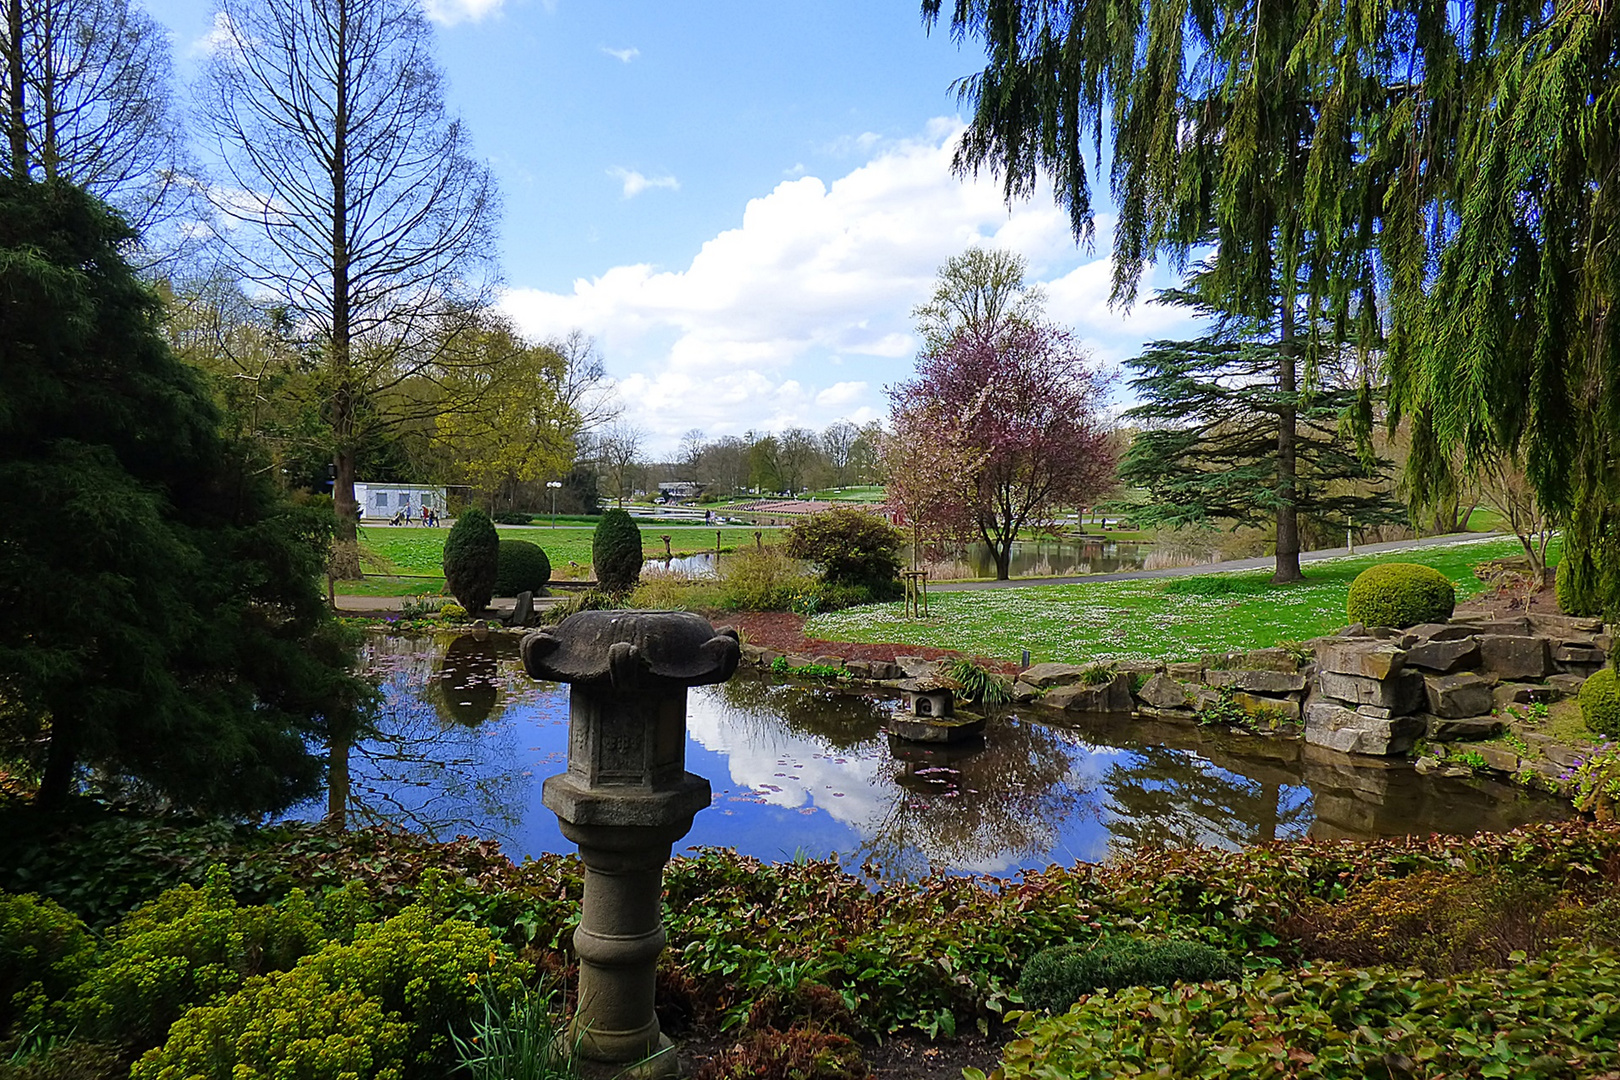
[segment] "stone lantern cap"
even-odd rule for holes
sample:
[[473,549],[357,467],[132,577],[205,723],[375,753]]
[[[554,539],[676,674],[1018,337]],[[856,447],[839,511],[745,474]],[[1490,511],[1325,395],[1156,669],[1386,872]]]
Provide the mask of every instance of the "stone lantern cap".
[[628,691],[668,690],[724,682],[735,672],[741,652],[736,632],[728,628],[717,633],[708,621],[694,613],[673,611],[582,611],[568,617],[553,630],[542,630],[524,637],[520,651],[529,676],[601,690]]

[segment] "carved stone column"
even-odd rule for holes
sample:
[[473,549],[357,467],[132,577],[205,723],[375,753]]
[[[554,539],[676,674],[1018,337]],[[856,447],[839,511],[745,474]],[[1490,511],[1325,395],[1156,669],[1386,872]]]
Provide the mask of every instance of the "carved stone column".
[[740,650],[735,632],[716,633],[704,618],[685,612],[587,611],[571,616],[554,629],[526,635],[520,651],[531,677],[572,684],[568,771],[544,781],[541,801],[558,816],[563,834],[578,845],[585,868],[582,919],[573,939],[580,962],[579,1001],[574,1033],[586,1058],[622,1067],[664,1050],[646,1067],[645,1075],[668,1076],[677,1074],[670,1042],[660,1031],[654,1008],[656,962],[666,940],[661,920],[662,872],[675,842],[689,831],[695,812],[711,804],[710,782],[685,770],[687,687],[728,680],[736,669]]

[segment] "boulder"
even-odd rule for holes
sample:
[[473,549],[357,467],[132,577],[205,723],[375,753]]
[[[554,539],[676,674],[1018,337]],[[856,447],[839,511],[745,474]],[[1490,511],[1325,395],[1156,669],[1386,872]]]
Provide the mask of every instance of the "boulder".
[[1241,692],[1237,692],[1232,695],[1233,701],[1251,714],[1267,709],[1274,717],[1279,716],[1283,719],[1297,722],[1302,717],[1302,706],[1297,700]]
[[1458,623],[1427,623],[1413,627],[1410,632],[1421,641],[1445,642],[1462,640],[1475,636],[1479,631],[1476,626]]
[[844,666],[844,658],[836,655],[824,654],[814,658],[813,662],[815,665],[829,667],[840,667]]
[[856,678],[867,679],[872,677],[872,666],[870,662],[857,659],[844,660],[843,665],[848,672]]
[[1423,733],[1425,724],[1414,716],[1401,716],[1386,720],[1379,720],[1367,717],[1336,703],[1318,700],[1307,705],[1305,711],[1305,740],[1308,744],[1345,752],[1384,756],[1405,753]]
[[1200,662],[1180,662],[1167,665],[1165,672],[1171,677],[1180,681],[1197,683],[1202,681],[1204,676],[1204,665]]
[[1478,642],[1470,638],[1463,639],[1431,640],[1419,643],[1407,651],[1406,662],[1408,666],[1442,674],[1448,674],[1477,665],[1481,657]]
[[1563,769],[1571,769],[1591,755],[1591,747],[1580,748],[1561,743],[1549,736],[1536,732],[1519,729],[1519,734],[1526,743],[1543,757]]
[[1342,628],[1336,631],[1333,636],[1344,638],[1355,638],[1367,636],[1367,627],[1362,623],[1358,622]]
[[1036,687],[1020,679],[1013,684],[1011,691],[1012,699],[1015,703],[1024,704],[1037,700],[1041,695],[1041,691]]
[[518,593],[515,599],[513,610],[503,621],[507,627],[527,627],[534,619],[533,590],[526,590]]
[[1047,692],[1041,700],[1043,705],[1070,712],[1099,713],[1130,713],[1133,707],[1129,675],[1118,675],[1108,682],[1090,686],[1078,684],[1057,687]]
[[1494,706],[1491,680],[1471,672],[1452,675],[1432,675],[1423,677],[1429,712],[1441,718],[1456,719],[1486,715],[1490,713]]
[[1020,673],[1020,679],[1032,686],[1043,689],[1055,686],[1071,685],[1079,682],[1086,668],[1072,664],[1052,662],[1044,662],[1033,666]]
[[1179,709],[1188,707],[1190,699],[1183,684],[1165,674],[1156,674],[1144,684],[1138,692],[1137,697],[1148,706],[1157,709]]
[[1318,672],[1317,687],[1322,695],[1352,705],[1371,705],[1391,710],[1391,715],[1403,715],[1417,710],[1423,700],[1424,686],[1421,672],[1398,672],[1392,677],[1383,679],[1331,672]]
[[1387,679],[1403,669],[1406,653],[1395,645],[1371,639],[1345,639],[1325,646],[1317,652],[1317,668],[1319,672],[1355,676],[1379,680]]
[[1534,703],[1550,704],[1564,696],[1562,690],[1553,685],[1532,684],[1505,682],[1497,685],[1493,691],[1493,704],[1498,708],[1505,708],[1511,705],[1522,705]]
[[1136,710],[1136,715],[1141,719],[1176,722],[1196,722],[1197,718],[1196,712],[1189,708],[1173,708],[1169,709],[1159,708],[1143,705]]
[[1307,681],[1305,676],[1296,672],[1284,672],[1273,670],[1209,670],[1205,676],[1206,684],[1213,687],[1230,686],[1245,692],[1273,695],[1282,695],[1305,690]]
[[894,662],[906,678],[918,679],[936,675],[939,670],[938,662],[914,656],[897,656]]
[[903,673],[897,665],[891,662],[874,660],[870,662],[871,678],[880,681],[889,681],[899,679]]
[[1560,665],[1587,666],[1601,667],[1608,659],[1607,654],[1604,650],[1589,646],[1575,645],[1565,643],[1555,647],[1552,654],[1553,660]]
[[1424,775],[1436,775],[1448,777],[1466,777],[1471,775],[1473,770],[1469,766],[1458,763],[1446,762],[1436,757],[1430,756],[1423,756],[1418,759],[1414,766],[1415,771]]
[[762,667],[767,668],[771,667],[782,654],[769,649],[759,648],[757,655],[757,663]]
[[762,647],[743,642],[740,646],[740,658],[743,663],[756,665],[761,663],[761,658],[765,651]]
[[789,669],[796,669],[808,666],[813,662],[811,658],[800,654],[793,654],[791,653],[786,655],[786,664]]
[[1467,741],[1491,738],[1497,734],[1502,726],[1499,720],[1491,716],[1468,718],[1443,718],[1428,714],[1419,714],[1426,724],[1426,738],[1435,741]]
[[1294,673],[1300,668],[1300,661],[1293,652],[1279,648],[1252,650],[1241,655],[1240,667],[1244,669],[1286,673]]
[[1548,686],[1557,690],[1563,698],[1573,697],[1577,695],[1587,676],[1579,674],[1561,673],[1549,676],[1545,682]]
[[1483,745],[1473,748],[1468,752],[1477,753],[1482,757],[1487,768],[1503,773],[1514,774],[1519,771],[1521,760],[1517,752],[1507,747],[1492,745]]
[[1603,632],[1602,619],[1546,613],[1531,613],[1528,618],[1531,627],[1535,633],[1552,637],[1563,637],[1573,635],[1595,635]]
[[1553,672],[1552,660],[1547,639],[1525,635],[1497,634],[1483,634],[1478,637],[1482,667],[1504,679],[1525,680],[1540,680]]

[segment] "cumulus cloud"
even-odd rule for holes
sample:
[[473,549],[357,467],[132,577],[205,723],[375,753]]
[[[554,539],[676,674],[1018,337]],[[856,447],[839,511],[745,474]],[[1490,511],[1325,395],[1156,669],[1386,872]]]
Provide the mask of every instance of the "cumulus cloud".
[[487,16],[499,12],[505,0],[424,0],[424,10],[430,19],[444,26],[452,26],[462,22],[478,22]]
[[214,14],[212,25],[209,32],[193,41],[189,50],[192,56],[211,56],[226,51],[240,55],[244,38],[227,13],[222,10]]
[[616,166],[608,170],[606,174],[622,183],[623,198],[632,198],[646,190],[660,188],[679,191],[679,181],[672,175],[650,178],[639,172]]
[[[867,160],[829,182],[811,174],[781,181],[772,191],[747,202],[738,225],[708,240],[682,269],[640,264],[614,266],[562,293],[515,287],[504,296],[503,308],[529,335],[547,336],[578,327],[598,337],[632,422],[646,430],[653,454],[672,453],[682,433],[696,426],[711,437],[797,425],[820,428],[841,417],[861,422],[886,413],[883,387],[910,376],[916,345],[910,312],[927,297],[939,265],[971,244],[996,246],[1021,253],[1047,294],[1049,315],[1074,327],[1100,360],[1111,364],[1135,354],[1143,341],[1190,329],[1185,313],[1142,302],[1126,313],[1108,308],[1110,221],[1098,221],[1097,253],[1077,249],[1066,218],[1045,189],[1009,210],[994,179],[959,180],[949,169],[960,122],[937,119],[916,139],[885,140],[866,134],[849,141]],[[676,187],[621,169],[609,173],[624,183],[627,198],[651,186]]]
[[601,51],[606,55],[612,57],[623,63],[627,64],[640,56],[639,48],[633,47],[618,49],[602,46]]

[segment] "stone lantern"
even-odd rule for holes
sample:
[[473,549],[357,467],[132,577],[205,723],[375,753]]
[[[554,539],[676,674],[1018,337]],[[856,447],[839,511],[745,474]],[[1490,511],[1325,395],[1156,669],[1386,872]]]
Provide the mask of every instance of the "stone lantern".
[[581,969],[574,1033],[586,1058],[623,1067],[654,1056],[641,1075],[670,1076],[678,1074],[669,1039],[662,1035],[654,1009],[656,961],[666,942],[661,920],[663,871],[676,841],[688,833],[695,813],[712,802],[709,781],[685,771],[687,687],[726,681],[736,671],[740,650],[735,631],[716,633],[706,620],[691,613],[659,611],[586,611],[573,614],[554,629],[526,635],[520,648],[526,670],[531,677],[571,684],[568,770],[543,782],[542,803],[558,816],[563,834],[578,845],[585,870],[582,920],[573,938]]

